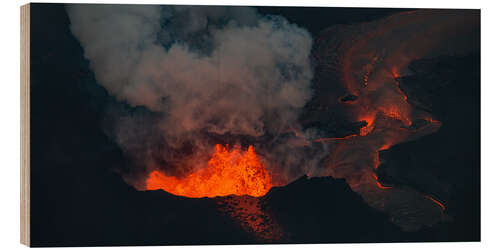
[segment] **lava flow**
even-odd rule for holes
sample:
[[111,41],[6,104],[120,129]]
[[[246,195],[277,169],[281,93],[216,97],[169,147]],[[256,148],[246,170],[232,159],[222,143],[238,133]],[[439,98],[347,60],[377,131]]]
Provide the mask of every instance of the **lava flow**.
[[177,195],[195,198],[234,195],[248,195],[256,197],[265,195],[272,185],[270,175],[256,153],[253,146],[249,146],[247,151],[236,148],[230,150],[228,146],[222,146],[217,144],[213,153],[206,167],[201,168],[190,174],[184,177],[179,178],[174,176],[168,176],[157,170],[151,172],[146,182],[146,190],[153,190],[162,189],[170,193]]

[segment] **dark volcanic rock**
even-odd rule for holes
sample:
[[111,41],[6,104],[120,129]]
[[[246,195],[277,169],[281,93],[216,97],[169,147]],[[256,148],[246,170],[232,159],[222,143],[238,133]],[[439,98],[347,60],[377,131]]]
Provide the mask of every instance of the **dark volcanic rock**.
[[306,175],[284,187],[274,187],[263,198],[265,208],[272,213],[287,233],[285,242],[294,243],[317,243],[340,242],[359,242],[392,241],[402,240],[399,229],[388,221],[387,217],[368,206],[357,193],[353,192],[344,180],[330,177],[318,177],[308,179]]
[[[106,105],[122,105],[108,95],[104,88],[97,84],[79,45],[68,29],[69,22],[62,4],[33,4],[31,11],[32,32],[31,57],[31,240],[32,246],[85,246],[183,244],[240,244],[261,242],[221,208],[220,199],[195,199],[175,196],[163,191],[138,191],[126,184],[115,169],[126,169],[130,162],[116,144],[104,132],[102,126]],[[271,218],[283,228],[284,237],[276,242],[314,243],[325,242],[365,242],[449,240],[468,240],[459,236],[460,232],[454,231],[451,238],[445,234],[451,229],[443,228],[444,235],[433,231],[411,234],[402,233],[387,221],[386,217],[367,206],[357,194],[352,191],[344,181],[330,178],[309,178],[304,177],[284,187],[273,188],[265,197],[241,200],[259,201],[257,208],[262,208],[266,218]],[[464,192],[478,183],[477,171],[471,167],[478,157],[478,151],[471,152],[470,148],[478,148],[478,102],[473,98],[476,94],[467,93],[457,100],[465,103],[455,110],[449,109],[451,120],[443,113],[443,131],[452,131],[441,135],[448,144],[444,145],[430,139],[402,146],[400,157],[384,155],[387,167],[394,160],[429,170],[435,176],[441,176],[454,185],[446,205],[459,218],[470,213],[477,214],[476,192]],[[334,84],[316,87],[320,95],[319,101],[311,103],[305,111],[317,112],[304,115],[303,122],[312,126],[321,125],[329,133],[339,137],[356,132],[362,124],[345,123],[328,116],[334,111],[324,112],[328,102],[338,103],[338,95],[333,98],[329,95],[335,93]],[[419,157],[423,162],[408,163],[410,153],[423,147],[429,148],[429,158]],[[473,230],[478,225],[457,219],[453,226],[458,230]],[[422,188],[427,187],[414,181],[424,178],[409,168],[406,181]],[[453,101],[452,96],[440,95],[432,105],[433,111],[440,106],[440,99]],[[126,109],[125,112],[146,112],[139,108],[135,110]],[[406,175],[394,174],[396,182]],[[461,76],[456,79],[463,81],[468,78]],[[386,167],[387,175],[392,168]],[[456,197],[463,192],[465,197]],[[445,86],[458,86],[451,83]]]
[[[408,96],[408,101],[416,107],[430,111],[433,118],[441,122],[442,126],[438,132],[413,141],[400,144],[380,152],[381,165],[378,170],[384,180],[396,184],[409,185],[424,193],[430,194],[442,201],[446,207],[446,211],[455,221],[435,230],[440,230],[447,233],[447,237],[453,240],[479,240],[479,211],[480,123],[480,109],[479,55],[470,55],[465,57],[441,57],[414,61],[410,65],[413,75],[399,78],[400,87]],[[420,126],[425,121],[414,121],[413,126]]]
[[342,102],[353,102],[357,100],[358,98],[358,96],[352,94],[348,94],[339,99]]
[[469,103],[471,105],[478,101],[479,81],[479,55],[471,55],[464,57],[457,57],[445,56],[428,59],[415,60],[407,67],[414,73],[410,75],[398,78],[399,86],[402,91],[407,95],[409,103],[418,108],[431,112],[434,117],[440,121],[448,119],[447,114],[454,109],[459,109],[464,104]]

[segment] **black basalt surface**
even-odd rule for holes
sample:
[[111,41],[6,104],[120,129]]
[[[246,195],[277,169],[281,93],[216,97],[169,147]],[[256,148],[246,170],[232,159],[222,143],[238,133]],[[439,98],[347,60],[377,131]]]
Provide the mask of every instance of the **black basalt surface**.
[[480,108],[479,97],[480,93],[479,62],[479,56],[475,54],[461,57],[445,56],[427,59],[415,60],[409,66],[413,74],[399,78],[401,90],[407,94],[409,102],[417,108],[424,109],[430,112],[433,118],[441,122],[442,126],[436,133],[426,136],[417,140],[396,145],[387,150],[380,152],[381,163],[379,170],[383,179],[396,184],[409,185],[440,200],[446,207],[446,211],[452,218],[452,222],[445,223],[439,230],[446,232],[448,238],[460,241],[479,240],[479,226],[480,152]]

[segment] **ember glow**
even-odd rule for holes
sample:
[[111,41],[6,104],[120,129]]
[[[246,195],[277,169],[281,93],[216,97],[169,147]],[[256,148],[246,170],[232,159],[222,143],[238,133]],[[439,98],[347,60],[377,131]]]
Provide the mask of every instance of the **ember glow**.
[[168,176],[157,170],[151,172],[146,182],[146,190],[153,190],[162,189],[170,193],[181,196],[185,196],[194,198],[223,196],[232,195],[248,195],[256,197],[265,195],[272,185],[270,175],[256,153],[253,146],[249,146],[246,152],[238,148],[229,149],[229,147],[216,144],[215,150],[206,166],[184,177],[179,178],[174,176]]
[[218,209],[223,212],[229,214],[232,218],[240,223],[244,230],[255,235],[259,239],[263,242],[271,242],[275,240],[280,240],[284,236],[283,230],[280,225],[271,214],[268,213],[263,207],[259,198],[247,196],[228,196],[226,197],[221,197],[217,198]]

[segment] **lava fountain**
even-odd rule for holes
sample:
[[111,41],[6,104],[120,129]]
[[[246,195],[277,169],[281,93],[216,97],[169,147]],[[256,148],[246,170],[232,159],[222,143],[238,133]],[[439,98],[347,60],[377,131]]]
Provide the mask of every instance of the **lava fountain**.
[[267,211],[262,208],[259,197],[265,195],[272,186],[270,175],[252,145],[245,151],[238,147],[230,149],[228,145],[224,146],[217,144],[206,166],[199,169],[184,177],[167,176],[158,170],[152,171],[146,181],[146,190],[153,190],[161,189],[176,195],[194,198],[209,197],[216,197],[218,209],[238,221],[244,230],[256,236],[258,240],[265,242],[279,240],[283,235],[281,227]]
[[253,146],[249,146],[247,150],[245,151],[238,147],[231,149],[227,146],[217,144],[213,153],[206,166],[195,171],[184,177],[167,176],[161,172],[157,170],[151,172],[146,182],[146,189],[151,190],[162,189],[170,193],[181,196],[196,198],[235,195],[248,195],[256,197],[265,195],[271,187],[271,178],[266,168],[257,155]]

